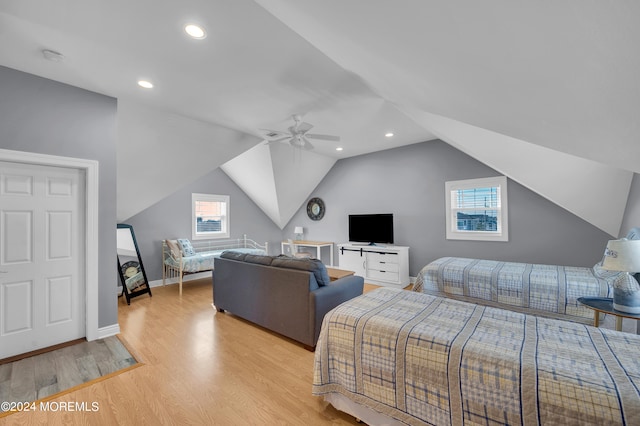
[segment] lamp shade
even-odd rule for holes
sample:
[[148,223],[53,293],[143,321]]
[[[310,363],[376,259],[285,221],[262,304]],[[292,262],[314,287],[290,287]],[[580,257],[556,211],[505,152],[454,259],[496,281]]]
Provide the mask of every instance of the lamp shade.
[[304,233],[303,228],[302,226],[296,226],[294,229],[294,233],[297,234],[302,234]]
[[640,314],[640,287],[637,282],[628,272],[635,273],[640,271],[640,240],[631,240],[621,239],[619,240],[612,240],[608,242],[602,265],[603,269],[625,272],[616,277],[613,283],[613,309],[623,312],[634,314]]
[[605,256],[602,264],[602,268],[608,270],[629,272],[633,273],[640,272],[640,240],[632,240],[620,239],[618,240],[612,240],[608,242],[605,252]]

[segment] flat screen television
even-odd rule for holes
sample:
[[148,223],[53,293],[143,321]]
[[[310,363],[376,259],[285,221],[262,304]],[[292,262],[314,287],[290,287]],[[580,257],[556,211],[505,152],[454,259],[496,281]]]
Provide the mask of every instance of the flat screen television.
[[394,238],[393,214],[365,214],[349,215],[349,241],[365,243],[373,245],[377,243],[384,244],[394,244]]

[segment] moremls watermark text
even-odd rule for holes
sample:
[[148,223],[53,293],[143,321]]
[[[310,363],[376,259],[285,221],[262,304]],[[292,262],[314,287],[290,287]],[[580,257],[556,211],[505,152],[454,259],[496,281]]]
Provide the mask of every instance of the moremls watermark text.
[[0,403],[0,412],[12,412],[16,411],[25,412],[31,411],[62,412],[96,412],[100,410],[99,402],[95,401],[91,402],[82,401],[52,401],[26,402],[4,401]]

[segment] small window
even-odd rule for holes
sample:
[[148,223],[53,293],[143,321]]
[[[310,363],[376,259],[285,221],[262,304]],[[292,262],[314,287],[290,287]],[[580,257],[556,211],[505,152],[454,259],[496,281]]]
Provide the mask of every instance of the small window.
[[508,241],[507,187],[507,179],[504,175],[499,177],[445,182],[446,200],[446,239],[458,240]]
[[199,194],[193,193],[192,198],[192,239],[202,239],[229,238],[230,233],[229,220],[229,213],[230,209],[229,196],[223,195]]

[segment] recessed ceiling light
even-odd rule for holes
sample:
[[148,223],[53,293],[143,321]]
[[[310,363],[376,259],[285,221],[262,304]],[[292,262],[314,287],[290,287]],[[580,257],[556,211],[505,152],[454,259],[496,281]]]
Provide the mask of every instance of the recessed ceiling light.
[[336,151],[341,151],[344,149],[342,147],[338,147],[337,146]]
[[195,24],[187,24],[184,29],[186,33],[190,36],[195,39],[202,39],[206,38],[206,34],[205,30],[201,27]]
[[387,132],[385,135],[385,137],[390,138],[394,136],[394,133],[390,132]]
[[139,86],[144,88],[149,89],[153,88],[153,84],[151,82],[144,80],[139,80],[138,83]]

